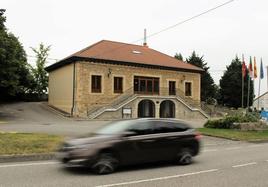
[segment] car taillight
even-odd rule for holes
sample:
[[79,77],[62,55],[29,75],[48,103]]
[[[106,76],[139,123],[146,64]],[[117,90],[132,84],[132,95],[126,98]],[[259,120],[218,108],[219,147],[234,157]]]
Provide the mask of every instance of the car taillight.
[[196,132],[195,134],[195,138],[196,140],[200,140],[202,137],[201,133],[200,132]]

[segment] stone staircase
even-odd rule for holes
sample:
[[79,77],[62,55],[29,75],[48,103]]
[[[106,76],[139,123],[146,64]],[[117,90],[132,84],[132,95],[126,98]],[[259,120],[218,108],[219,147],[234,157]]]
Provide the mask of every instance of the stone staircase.
[[132,86],[131,88],[127,90],[122,94],[117,97],[110,103],[103,106],[98,106],[92,109],[87,111],[87,115],[89,119],[94,119],[96,118],[103,113],[107,111],[115,111],[121,108],[127,104],[128,103],[139,97],[149,97],[147,96],[156,97],[165,97],[166,99],[171,98],[175,98],[183,104],[188,108],[193,111],[198,111],[207,118],[209,117],[208,113],[204,111],[202,109],[200,104],[195,101],[190,97],[188,97],[184,96],[184,92],[180,91],[182,90],[177,89],[174,95],[170,95],[169,92],[168,88],[160,88],[161,91],[160,91],[159,95],[149,95],[135,94]]
[[88,117],[89,119],[93,119],[97,117],[99,115],[106,111],[114,111],[121,107],[122,106],[131,99],[136,97],[136,93],[135,95],[132,86],[131,88],[127,90],[122,94],[113,100],[111,103],[104,106],[100,106],[87,111]]

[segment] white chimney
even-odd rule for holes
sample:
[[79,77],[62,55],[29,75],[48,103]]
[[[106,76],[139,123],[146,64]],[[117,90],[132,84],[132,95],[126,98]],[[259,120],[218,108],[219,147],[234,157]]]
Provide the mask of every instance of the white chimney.
[[144,39],[143,46],[148,47],[147,42],[147,38],[146,29],[144,29]]

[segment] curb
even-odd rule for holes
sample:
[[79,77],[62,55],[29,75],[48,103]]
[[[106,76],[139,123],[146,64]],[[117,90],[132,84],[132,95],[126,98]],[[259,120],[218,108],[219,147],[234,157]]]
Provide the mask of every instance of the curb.
[[11,162],[15,162],[32,161],[37,161],[48,160],[52,160],[56,158],[55,155],[55,153],[49,153],[47,154],[37,154],[21,155],[6,155],[0,156],[0,163]]
[[268,143],[268,140],[263,140],[259,139],[253,140],[241,140],[233,138],[221,137],[222,136],[210,135],[200,133],[202,134],[200,135],[211,137],[219,138],[228,140],[237,141],[243,142],[256,143]]
[[233,138],[224,137],[215,135],[203,134],[201,131],[201,135],[204,136],[212,137],[224,139],[228,140],[237,141],[244,141],[242,140],[241,140]]
[[268,140],[251,140],[247,142],[254,143],[268,143]]
[[71,115],[70,114],[59,109],[53,106],[48,104],[49,103],[42,102],[41,105],[47,109],[59,115],[67,118],[71,118]]

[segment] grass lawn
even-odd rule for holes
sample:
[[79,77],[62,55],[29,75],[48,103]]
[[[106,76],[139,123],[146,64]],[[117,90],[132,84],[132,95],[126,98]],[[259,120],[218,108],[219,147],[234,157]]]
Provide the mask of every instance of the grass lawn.
[[203,134],[204,135],[208,135],[210,136],[221,137],[235,140],[252,141],[268,141],[268,130],[260,131],[242,131],[231,129],[223,129],[205,128],[200,128],[197,130]]
[[63,137],[59,136],[43,134],[31,133],[12,133],[0,132],[0,155],[30,154],[41,153],[49,153],[55,151],[55,150],[59,144],[59,143],[63,141]]

